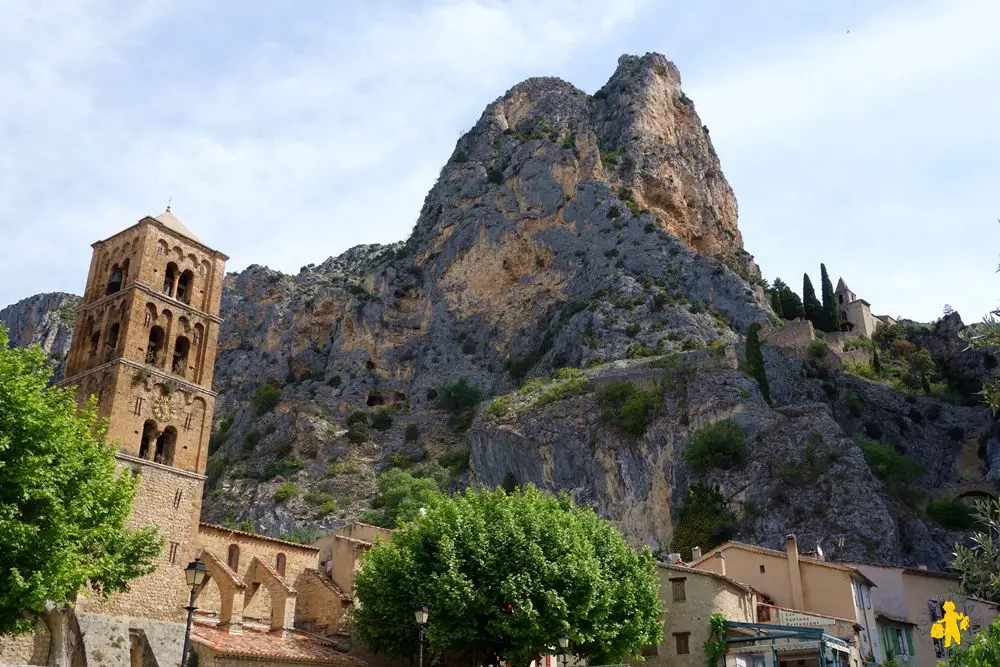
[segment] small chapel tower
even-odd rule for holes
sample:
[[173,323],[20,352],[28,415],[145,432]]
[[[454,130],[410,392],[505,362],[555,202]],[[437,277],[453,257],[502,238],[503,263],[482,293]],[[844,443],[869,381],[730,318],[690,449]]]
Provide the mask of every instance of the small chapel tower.
[[106,601],[81,598],[76,607],[82,627],[97,615],[146,619],[143,632],[150,631],[150,618],[173,623],[171,633],[182,637],[186,598],[183,568],[199,553],[198,529],[215,395],[211,388],[220,320],[219,314],[226,256],[204,244],[168,210],[159,216],[147,218],[103,241],[96,241],[80,313],[67,360],[64,386],[76,386],[78,401],[96,400],[99,417],[108,419],[108,443],[115,448],[119,466],[131,468],[140,478],[129,521],[131,529],[154,526],[166,542],[153,573],[129,583],[129,590]]
[[168,210],[159,216],[143,218],[135,225],[103,241],[96,242],[79,318],[68,357],[64,385],[77,385],[80,402],[96,396],[99,417],[109,418],[109,441],[116,444],[121,455],[198,473],[205,472],[215,393],[211,389],[220,319],[219,312],[226,256],[206,246]]

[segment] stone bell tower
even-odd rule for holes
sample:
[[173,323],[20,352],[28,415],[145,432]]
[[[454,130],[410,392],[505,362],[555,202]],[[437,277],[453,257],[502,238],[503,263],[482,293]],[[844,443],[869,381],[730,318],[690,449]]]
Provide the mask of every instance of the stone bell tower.
[[77,387],[78,401],[96,400],[99,417],[108,419],[108,441],[116,448],[119,465],[132,468],[142,479],[133,504],[130,528],[154,525],[166,542],[155,572],[131,583],[129,591],[105,603],[88,599],[77,606],[80,611],[119,616],[181,620],[186,602],[183,567],[194,557],[215,395],[211,388],[220,318],[219,313],[226,255],[207,247],[168,210],[159,216],[147,218],[103,241],[96,241],[84,296],[69,355],[63,385]]

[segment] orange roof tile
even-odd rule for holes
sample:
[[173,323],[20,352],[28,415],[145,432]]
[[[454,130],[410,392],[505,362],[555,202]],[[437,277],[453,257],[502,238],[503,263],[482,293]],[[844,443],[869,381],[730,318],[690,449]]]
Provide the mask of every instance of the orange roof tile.
[[333,643],[299,631],[288,631],[287,636],[273,635],[264,630],[243,624],[243,635],[233,635],[215,626],[199,621],[194,626],[192,633],[192,641],[210,648],[219,655],[232,658],[269,659],[276,661],[335,665],[339,667],[364,667],[367,663],[338,649]]
[[318,547],[288,541],[263,535],[255,534],[233,529],[219,525],[202,522],[199,525],[199,529],[205,528],[229,534],[239,535],[240,536],[285,545],[292,548],[296,548],[308,551],[316,552],[320,551]]

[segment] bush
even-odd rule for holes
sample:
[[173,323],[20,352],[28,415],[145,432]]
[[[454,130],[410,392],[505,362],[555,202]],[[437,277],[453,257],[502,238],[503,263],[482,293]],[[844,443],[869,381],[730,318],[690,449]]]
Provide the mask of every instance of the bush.
[[457,431],[465,430],[471,423],[475,415],[475,410],[482,397],[481,390],[463,377],[453,384],[441,386],[437,392],[437,405],[450,413],[449,426]]
[[217,430],[210,436],[208,453],[210,457],[213,454],[224,444],[228,437],[228,433],[234,420],[234,415],[231,415],[221,421]]
[[488,168],[487,171],[487,182],[493,184],[502,184],[504,180],[503,171],[493,168]]
[[460,448],[441,455],[437,458],[437,463],[441,466],[449,470],[456,476],[460,475],[467,471],[469,467],[469,461],[470,455],[468,450],[464,448]]
[[965,531],[970,530],[976,526],[976,518],[974,510],[971,506],[956,498],[934,500],[929,503],[926,510],[928,517],[943,527],[952,530],[960,530]]
[[389,456],[390,467],[397,468],[409,468],[413,463],[413,459],[408,455],[400,453],[394,453]]
[[690,486],[685,495],[685,499],[680,511],[672,542],[672,550],[682,554],[683,560],[689,558],[693,548],[698,546],[707,551],[730,539],[736,532],[736,518],[726,505],[724,497],[718,488],[702,482]]
[[870,339],[862,338],[860,339],[850,339],[845,342],[844,347],[845,351],[856,349],[865,349],[870,350],[874,348],[874,342]]
[[727,419],[700,427],[694,432],[687,442],[683,456],[685,460],[696,474],[703,475],[714,469],[732,469],[744,465],[749,454],[743,430],[731,420]]
[[262,434],[258,430],[253,430],[244,437],[243,444],[243,450],[245,453],[249,453],[253,451],[262,438]]
[[336,461],[329,464],[326,471],[326,475],[329,477],[339,476],[343,471],[343,464],[338,461]]
[[259,416],[267,413],[273,410],[278,404],[281,390],[279,386],[271,381],[257,387],[251,397],[254,415]]
[[645,432],[663,402],[661,396],[653,392],[636,388],[629,380],[612,381],[597,393],[597,402],[600,407],[602,420],[613,425],[631,438],[637,438]]
[[274,500],[279,503],[284,503],[298,496],[298,487],[294,484],[290,482],[286,482],[277,489],[274,494]]
[[826,354],[828,350],[828,347],[825,341],[821,340],[814,340],[810,342],[807,350],[809,355],[815,358],[823,358]]
[[416,442],[419,438],[420,433],[417,425],[412,423],[407,425],[404,431],[404,438],[405,442]]
[[347,436],[352,443],[359,444],[366,442],[369,438],[368,419],[367,413],[360,411],[355,411],[348,416],[346,423],[348,430]]
[[851,389],[848,389],[843,392],[845,406],[847,409],[850,416],[855,417],[860,416],[864,404],[861,398],[857,392]]
[[378,410],[372,415],[371,424],[374,429],[381,431],[385,431],[391,428],[393,423],[392,411],[383,408],[383,409]]
[[857,444],[862,451],[865,459],[874,476],[883,481],[888,491],[898,498],[908,503],[913,503],[920,497],[920,491],[914,484],[919,478],[925,475],[927,471],[925,466],[908,456],[900,453],[890,446],[869,440],[859,440]]

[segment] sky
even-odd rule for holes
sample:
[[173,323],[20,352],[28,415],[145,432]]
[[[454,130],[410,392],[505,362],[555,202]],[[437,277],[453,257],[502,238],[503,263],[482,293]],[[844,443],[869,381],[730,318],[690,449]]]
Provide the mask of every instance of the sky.
[[206,243],[229,254],[229,271],[260,263],[290,273],[361,243],[388,243],[406,238],[455,141],[477,121],[486,105],[529,76],[559,76],[592,94],[611,76],[621,53],[661,52],[680,68],[684,89],[707,127],[739,204],[743,241],[767,278],[780,277],[798,291],[807,270],[818,290],[821,261],[879,313],[931,322],[949,304],[971,323],[1000,305],[1000,38],[1000,4],[994,0],[413,0],[350,2],[343,0],[0,0],[0,228],[6,243],[0,270],[0,307],[41,291],[81,292],[90,260],[90,245],[167,206]]

